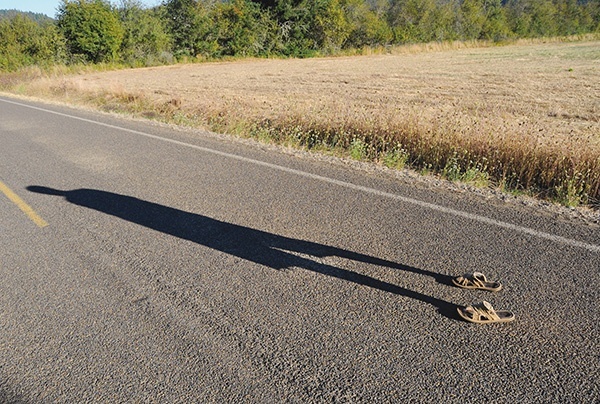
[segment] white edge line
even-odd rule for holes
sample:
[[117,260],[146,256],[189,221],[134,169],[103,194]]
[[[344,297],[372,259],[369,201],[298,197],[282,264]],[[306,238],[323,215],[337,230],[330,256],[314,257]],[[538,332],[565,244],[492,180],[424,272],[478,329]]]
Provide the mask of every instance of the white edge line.
[[419,200],[358,185],[278,165],[204,147],[191,144],[142,132],[71,115],[46,109],[4,99],[0,99],[0,101],[52,114],[134,134],[169,143],[232,159],[308,178],[362,192],[395,200],[432,210],[507,229],[570,246],[584,249],[600,254],[600,245],[591,244],[513,224],[493,219],[483,216],[469,213],[426,202]]

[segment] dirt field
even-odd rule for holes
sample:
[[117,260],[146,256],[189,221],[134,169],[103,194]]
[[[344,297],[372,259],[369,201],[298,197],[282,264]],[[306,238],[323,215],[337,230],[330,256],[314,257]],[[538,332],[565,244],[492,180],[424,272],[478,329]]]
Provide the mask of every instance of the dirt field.
[[400,119],[410,116],[420,121],[435,124],[465,121],[480,126],[487,123],[497,130],[531,134],[539,129],[539,142],[586,141],[600,146],[600,42],[589,42],[458,50],[410,54],[295,60],[264,60],[186,65],[107,72],[67,78],[68,86],[86,92],[124,92],[143,95],[164,103],[176,98],[186,110],[222,110],[255,117],[275,117],[290,113],[313,114],[317,117],[363,117],[367,119],[373,114]]
[[[297,121],[329,127],[370,129],[375,128],[408,128],[425,136],[430,133],[459,140],[466,149],[474,142],[499,145],[508,150],[522,149],[515,158],[528,159],[528,150],[548,149],[548,153],[572,160],[587,159],[581,171],[600,166],[600,42],[577,42],[412,52],[382,55],[296,60],[253,60],[183,65],[93,73],[41,79],[29,84],[25,92],[35,94],[50,90],[53,95],[74,99],[83,95],[110,104],[110,97],[144,100],[142,115],[155,116],[164,105],[188,115],[203,117],[221,116],[224,121],[264,122]],[[587,191],[593,197],[600,192],[600,179],[590,186],[588,177]],[[579,168],[562,168],[553,163],[553,170],[571,170],[570,175],[578,175]],[[540,187],[553,187],[554,181],[547,178]],[[548,177],[557,176],[554,171],[539,174]],[[581,189],[568,190],[563,192],[584,193]],[[545,151],[536,158],[544,160]],[[532,170],[549,170],[541,166]]]

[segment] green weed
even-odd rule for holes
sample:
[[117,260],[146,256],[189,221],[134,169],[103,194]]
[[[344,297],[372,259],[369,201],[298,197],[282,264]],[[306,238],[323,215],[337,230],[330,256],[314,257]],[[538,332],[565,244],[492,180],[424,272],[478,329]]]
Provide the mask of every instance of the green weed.
[[363,141],[359,139],[354,139],[351,144],[350,147],[349,152],[352,159],[359,160],[365,160],[367,156],[367,151],[368,145]]
[[383,159],[383,163],[386,167],[390,168],[399,169],[403,169],[407,164],[410,156],[408,152],[404,148],[399,148],[386,153]]

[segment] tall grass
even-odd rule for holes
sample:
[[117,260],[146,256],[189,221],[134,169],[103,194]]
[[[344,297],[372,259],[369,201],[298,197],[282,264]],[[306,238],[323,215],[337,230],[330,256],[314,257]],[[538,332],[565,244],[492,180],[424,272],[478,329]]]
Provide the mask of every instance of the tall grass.
[[252,119],[236,109],[185,111],[177,99],[161,104],[154,104],[142,95],[120,94],[106,95],[95,99],[96,103],[109,110],[117,110],[185,125],[205,128],[222,133],[228,133],[311,150],[338,154],[360,160],[374,162],[395,168],[409,167],[415,170],[438,174],[450,180],[467,182],[480,186],[496,186],[505,191],[519,191],[569,206],[587,205],[596,207],[600,199],[600,149],[561,145],[549,146],[539,142],[539,134],[532,132],[528,136],[507,134],[502,137],[475,134],[463,128],[421,123],[417,117],[382,117],[320,116],[312,114],[291,114],[269,119]]
[[407,166],[419,171],[438,173],[451,180],[465,181],[480,185],[496,185],[507,191],[520,190],[570,206],[583,204],[592,205],[600,201],[600,149],[573,148],[538,146],[537,134],[531,133],[529,138],[508,135],[502,139],[486,140],[486,136],[478,136],[459,129],[449,130],[445,127],[433,127],[419,124],[417,119],[379,121],[349,120],[342,122],[319,122],[308,120],[303,116],[293,116],[277,121],[254,122],[254,133],[268,133],[270,138],[277,142],[290,142],[311,149],[342,150],[353,158],[377,162],[390,166],[400,167]]

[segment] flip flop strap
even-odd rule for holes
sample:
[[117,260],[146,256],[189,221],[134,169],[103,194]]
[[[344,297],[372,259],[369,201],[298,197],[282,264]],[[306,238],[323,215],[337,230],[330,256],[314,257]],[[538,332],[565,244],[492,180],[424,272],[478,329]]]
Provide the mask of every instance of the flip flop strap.
[[475,272],[475,273],[469,275],[469,280],[475,285],[480,288],[485,287],[487,283],[487,279],[485,275],[484,274],[479,272]]
[[484,317],[490,320],[497,320],[500,318],[499,317],[489,302],[484,301],[478,304],[472,306],[472,307],[474,311],[478,316],[478,318]]
[[465,274],[465,276],[461,276],[457,278],[455,278],[456,282],[463,286],[471,286],[469,285],[473,283]]

